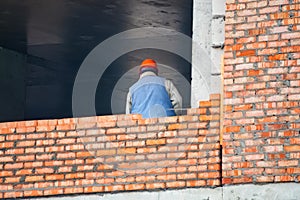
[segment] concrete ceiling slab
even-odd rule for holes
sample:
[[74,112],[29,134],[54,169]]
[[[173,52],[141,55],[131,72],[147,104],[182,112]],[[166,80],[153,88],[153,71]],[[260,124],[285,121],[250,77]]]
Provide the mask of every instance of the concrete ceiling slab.
[[[32,119],[66,117],[72,117],[71,105],[72,87],[78,70],[81,64],[90,51],[106,39],[116,34],[130,29],[144,27],[162,27],[176,30],[190,36],[192,29],[192,0],[96,0],[8,0],[0,0],[0,46],[23,54],[27,56],[27,73],[25,78],[26,90],[26,97],[24,101],[25,113],[25,119]],[[160,63],[170,66],[180,72],[186,79],[190,80],[190,64],[173,54],[153,49],[140,50],[122,56],[113,63],[101,79],[103,87],[97,91],[96,100],[97,114],[101,115],[113,113],[110,107],[114,87],[118,81],[126,72],[139,64],[145,57],[152,57]],[[185,94],[185,106],[189,105],[189,94]],[[116,88],[124,92],[127,88]],[[176,83],[176,79],[173,79],[180,89],[180,83]],[[135,81],[138,77],[132,77]],[[54,102],[50,100],[56,98]]]

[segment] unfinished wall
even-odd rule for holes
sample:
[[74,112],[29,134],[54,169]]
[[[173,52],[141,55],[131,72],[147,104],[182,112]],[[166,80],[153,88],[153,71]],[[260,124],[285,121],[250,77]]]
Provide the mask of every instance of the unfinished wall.
[[225,73],[224,80],[225,94],[224,135],[222,167],[223,171],[223,184],[248,183],[265,183],[272,182],[300,181],[300,141],[299,137],[300,125],[300,52],[300,2],[296,0],[273,0],[263,1],[241,0],[227,0],[225,54]]
[[219,186],[221,182],[220,170],[219,115],[220,95],[211,95],[211,101],[201,102],[199,109],[190,109],[187,116],[172,117],[157,119],[142,119],[140,115],[121,115],[84,118],[75,119],[45,120],[4,123],[0,124],[0,198],[29,197],[59,195],[133,191],[188,188],[197,187],[212,187]]

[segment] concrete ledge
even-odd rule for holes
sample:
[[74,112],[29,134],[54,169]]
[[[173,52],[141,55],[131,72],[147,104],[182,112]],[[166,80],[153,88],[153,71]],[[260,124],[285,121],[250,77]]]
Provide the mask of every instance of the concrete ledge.
[[223,200],[299,200],[300,198],[300,184],[298,183],[281,183],[279,184],[254,185],[251,184],[234,186],[227,186],[223,187]]
[[176,190],[172,190],[153,192],[132,192],[112,194],[94,195],[83,195],[79,196],[61,197],[56,197],[38,198],[34,200],[92,200],[192,200],[196,199],[203,200],[217,200],[222,199],[222,188],[217,188],[213,189],[207,188],[200,188],[198,189],[188,189]]
[[214,189],[208,188],[188,189],[176,190],[172,190],[152,192],[133,192],[110,194],[88,195],[59,197],[35,198],[37,200],[102,200],[135,200],[139,199],[144,200],[300,200],[300,184],[296,183],[280,183],[278,184],[255,185],[251,184],[232,186],[227,186],[215,188]]

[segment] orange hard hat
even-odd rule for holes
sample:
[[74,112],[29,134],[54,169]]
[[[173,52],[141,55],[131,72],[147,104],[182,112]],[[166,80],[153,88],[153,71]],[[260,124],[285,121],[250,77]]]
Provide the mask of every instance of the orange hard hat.
[[145,59],[141,64],[139,70],[139,74],[140,74],[146,71],[152,71],[157,74],[158,74],[158,70],[156,61],[152,59]]
[[155,60],[151,59],[146,59],[141,63],[140,68],[146,67],[150,67],[155,68],[157,67],[157,64]]

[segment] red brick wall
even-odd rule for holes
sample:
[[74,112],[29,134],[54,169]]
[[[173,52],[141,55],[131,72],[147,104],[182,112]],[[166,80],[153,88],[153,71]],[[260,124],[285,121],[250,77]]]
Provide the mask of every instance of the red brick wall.
[[267,0],[262,1],[244,0],[227,0],[226,23],[226,30],[224,78],[225,102],[223,160],[222,166],[223,170],[223,184],[296,181],[300,181],[300,141],[299,137],[300,123],[299,117],[300,113],[300,6],[300,0]]
[[212,101],[200,102],[200,109],[190,109],[187,116],[172,117],[157,119],[143,119],[138,115],[126,115],[54,120],[31,121],[4,123],[0,124],[0,198],[44,196],[67,194],[78,194],[141,190],[151,190],[171,188],[204,187],[211,187],[220,185],[220,171],[219,116],[220,95],[211,95]]
[[213,187],[225,184],[283,182],[300,182],[300,118],[300,30],[300,1],[290,0],[255,1],[251,0],[227,0],[225,53],[224,58],[224,107],[222,156],[220,152],[219,130],[220,126],[220,95],[211,95],[211,101],[200,102],[200,109],[190,109],[187,116],[173,117],[161,119],[142,119],[137,115],[125,115],[71,119],[2,123],[0,129],[0,198],[44,196],[67,194],[80,194],[140,190],[154,190],[171,188],[206,187]]

